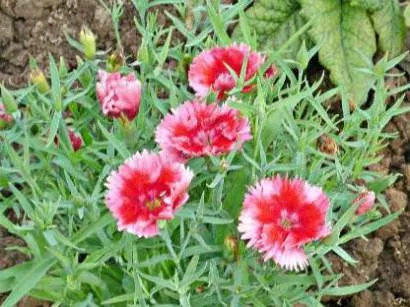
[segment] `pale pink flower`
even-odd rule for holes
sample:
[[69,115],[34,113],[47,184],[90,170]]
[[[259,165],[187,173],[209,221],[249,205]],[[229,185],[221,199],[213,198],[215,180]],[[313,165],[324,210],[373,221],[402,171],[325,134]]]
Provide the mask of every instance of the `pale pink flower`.
[[264,254],[264,260],[273,259],[278,266],[291,270],[297,270],[306,268],[308,261],[302,245],[327,236],[330,232],[330,228],[326,221],[326,216],[329,209],[329,200],[320,187],[313,186],[300,179],[290,179],[278,176],[262,180],[250,189],[245,197],[243,208],[239,218],[238,230],[242,233],[242,239],[248,240],[247,246],[255,248]]
[[367,212],[374,206],[376,197],[375,198],[375,193],[372,191],[367,191],[367,190],[362,192],[354,199],[353,203],[356,204],[360,203],[360,204],[356,212],[356,214],[360,216],[361,215],[365,214]]
[[121,115],[126,116],[129,120],[133,120],[139,111],[141,96],[141,84],[132,73],[122,77],[120,73],[110,73],[100,70],[98,74],[99,81],[96,86],[97,97],[102,109],[103,114],[110,117],[115,118],[121,117]]
[[160,146],[164,153],[177,160],[183,162],[190,158],[195,157],[214,155],[220,155],[241,148],[244,142],[252,138],[250,131],[250,127],[247,119],[241,115],[239,111],[226,105],[221,106],[216,103],[208,104],[195,100],[193,101],[188,101],[179,106],[164,118],[157,128],[156,135],[156,141]]
[[117,221],[118,229],[123,230],[135,234],[140,237],[151,237],[159,234],[158,222],[162,220],[168,220],[173,218],[176,211],[179,208],[188,200],[188,188],[194,174],[182,164],[173,161],[162,155],[154,153],[150,153],[144,150],[142,153],[137,153],[126,161],[117,171],[112,172],[107,181],[106,185],[108,189],[106,196],[106,202],[107,206]]
[[[252,50],[248,45],[235,43],[228,47],[217,47],[204,51],[194,58],[189,70],[188,76],[190,85],[195,91],[198,96],[203,97],[207,96],[210,91],[217,93],[218,99],[222,99],[227,92],[235,88],[236,84],[235,78],[231,74],[232,70],[239,78],[242,68],[246,61],[246,68],[244,80],[247,81],[254,77],[265,62],[265,57],[261,54]],[[275,75],[277,71],[273,64],[265,74],[269,77]],[[255,86],[252,84],[244,87],[242,92],[248,92]]]

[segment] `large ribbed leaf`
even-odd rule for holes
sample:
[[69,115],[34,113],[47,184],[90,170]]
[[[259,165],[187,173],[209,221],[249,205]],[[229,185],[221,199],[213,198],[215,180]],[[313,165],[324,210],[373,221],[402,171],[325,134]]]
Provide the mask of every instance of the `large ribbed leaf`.
[[348,1],[342,0],[300,0],[302,7],[301,13],[312,21],[313,25],[310,33],[315,42],[320,45],[319,58],[320,62],[330,71],[330,77],[334,83],[343,87],[353,101],[359,104],[366,100],[371,83],[369,76],[359,70],[362,68],[368,68],[368,63],[371,63],[372,58],[376,51],[376,39],[374,30],[370,19],[365,9],[352,6]]
[[404,11],[404,15],[405,21],[407,27],[410,27],[410,2],[406,7]]
[[[300,14],[300,4],[295,0],[257,0],[246,12],[246,17],[252,31],[256,32],[260,49],[268,50],[279,49],[299,28],[305,24],[304,18]],[[306,36],[302,36],[297,39],[286,50],[286,55],[294,59],[301,45],[302,40],[306,40]],[[234,39],[241,39],[241,31],[239,25],[235,30],[234,35]]]
[[400,8],[399,1],[397,0],[383,0],[383,8],[375,12],[372,16],[374,27],[379,37],[379,43],[381,50],[388,53],[391,58],[398,55],[402,52],[404,45],[406,34],[405,20]]
[[351,5],[354,6],[360,7],[366,9],[370,11],[375,11],[381,9],[383,6],[383,0],[351,0]]

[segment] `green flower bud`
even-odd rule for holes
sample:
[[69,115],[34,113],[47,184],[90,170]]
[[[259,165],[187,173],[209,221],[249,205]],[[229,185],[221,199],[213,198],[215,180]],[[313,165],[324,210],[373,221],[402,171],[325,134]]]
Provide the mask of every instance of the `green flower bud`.
[[17,111],[17,103],[11,93],[2,85],[0,86],[1,90],[1,95],[2,101],[5,107],[6,112],[9,114],[11,114]]
[[108,57],[107,64],[107,70],[110,72],[116,72],[120,69],[124,62],[123,56],[122,56],[121,52],[117,50]]
[[96,38],[92,31],[87,27],[83,26],[82,30],[80,32],[80,42],[82,43],[84,50],[84,54],[87,59],[93,59],[96,53]]
[[38,68],[35,68],[30,74],[30,79],[33,84],[35,84],[40,92],[41,93],[47,93],[50,89],[50,88],[49,84],[43,72]]
[[224,240],[224,246],[223,253],[225,258],[231,261],[240,259],[239,258],[239,247],[237,237],[234,235],[228,235],[230,236],[226,236]]

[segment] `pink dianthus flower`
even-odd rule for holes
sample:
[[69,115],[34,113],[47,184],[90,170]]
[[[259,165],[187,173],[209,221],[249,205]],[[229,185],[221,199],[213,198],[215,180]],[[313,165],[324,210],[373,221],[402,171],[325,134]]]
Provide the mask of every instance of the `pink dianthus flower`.
[[140,237],[151,237],[159,234],[158,222],[162,220],[169,220],[173,218],[176,211],[179,208],[188,200],[188,188],[194,174],[182,164],[173,161],[162,155],[145,151],[141,153],[137,152],[115,171],[111,173],[106,184],[108,191],[106,195],[106,204],[116,220],[119,230],[125,230]]
[[247,119],[241,115],[239,111],[226,105],[221,106],[216,103],[208,104],[198,101],[187,101],[174,110],[164,118],[157,128],[156,135],[156,141],[160,146],[164,153],[179,161],[183,162],[190,158],[211,155],[220,155],[240,148],[244,142],[252,138],[250,131],[250,127]]
[[277,176],[272,178],[262,180],[250,189],[245,197],[243,208],[239,218],[238,230],[242,233],[241,239],[248,240],[248,247],[252,247],[264,254],[264,260],[273,259],[278,266],[291,270],[297,270],[305,268],[308,262],[307,257],[303,249],[303,245],[326,236],[331,232],[326,220],[326,216],[329,209],[329,200],[322,190],[298,178],[294,179],[283,178]]
[[[236,86],[236,82],[230,71],[231,69],[239,78],[242,68],[246,61],[246,68],[244,81],[248,81],[254,77],[265,62],[265,57],[261,54],[252,50],[248,45],[242,43],[238,44],[235,43],[228,47],[216,47],[202,52],[193,60],[188,73],[189,83],[199,97],[204,97],[208,95],[210,91],[217,93],[218,99],[222,99],[226,92],[230,91]],[[272,65],[265,74],[272,77],[277,72],[276,67]],[[243,88],[243,92],[248,92],[252,89],[254,85],[248,85]]]
[[133,120],[139,111],[141,96],[141,84],[132,73],[122,77],[120,73],[109,73],[102,70],[98,73],[99,81],[96,86],[97,97],[102,109],[103,114],[110,117],[115,118],[121,117],[121,115],[126,116],[129,120]]

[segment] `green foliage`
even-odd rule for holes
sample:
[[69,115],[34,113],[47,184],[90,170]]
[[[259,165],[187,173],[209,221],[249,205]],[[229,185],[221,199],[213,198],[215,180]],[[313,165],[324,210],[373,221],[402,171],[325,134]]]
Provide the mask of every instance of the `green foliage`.
[[[330,72],[332,81],[343,88],[357,104],[363,103],[366,99],[372,81],[370,76],[363,73],[363,68],[369,68],[377,48],[376,43],[376,33],[378,37],[378,48],[392,58],[398,55],[403,51],[405,36],[405,27],[403,14],[400,9],[398,0],[321,0],[317,1],[309,0],[281,0],[277,1],[259,0],[245,12],[249,23],[257,36],[260,47],[270,52],[273,48],[292,59],[297,59],[297,54],[303,40],[309,41],[302,32],[294,38],[292,44],[285,50],[281,50],[281,45],[288,39],[292,38],[305,23],[310,21],[311,25],[309,36],[320,47],[319,60]],[[235,38],[242,39],[238,26],[235,31]]]
[[[290,306],[298,302],[311,306],[319,306],[322,295],[343,296],[358,292],[372,285],[373,281],[359,285],[338,286],[340,275],[334,273],[325,256],[332,251],[348,263],[356,262],[343,248],[342,244],[368,234],[396,218],[398,213],[379,218],[369,215],[357,220],[351,203],[358,188],[355,184],[357,179],[363,180],[379,194],[397,178],[369,171],[367,167],[379,161],[378,152],[392,136],[382,130],[393,117],[410,110],[400,107],[401,97],[392,106],[385,103],[387,97],[396,96],[408,90],[408,85],[397,89],[385,88],[384,75],[402,59],[382,59],[374,66],[370,64],[365,73],[372,76],[370,85],[374,92],[369,108],[350,110],[348,96],[337,89],[321,91],[321,79],[309,84],[304,69],[317,48],[305,48],[299,53],[300,65],[296,66],[282,59],[281,54],[273,52],[268,61],[274,61],[280,72],[273,82],[258,75],[255,90],[244,95],[234,90],[236,100],[228,103],[248,117],[252,127],[253,139],[241,150],[222,157],[195,159],[189,165],[195,174],[190,190],[190,200],[177,214],[176,218],[165,224],[160,236],[148,239],[139,239],[134,235],[118,232],[115,222],[104,203],[105,190],[104,185],[107,175],[133,153],[144,148],[157,149],[153,139],[156,125],[171,108],[194,96],[186,89],[186,70],[172,69],[166,64],[171,60],[181,64],[207,47],[229,39],[225,27],[235,19],[248,3],[240,1],[233,5],[199,5],[198,10],[210,14],[211,19],[195,18],[189,30],[182,19],[168,13],[174,24],[166,28],[157,27],[156,15],[147,11],[156,3],[174,4],[183,13],[182,1],[133,1],[140,13],[134,20],[143,40],[138,55],[138,67],[121,65],[121,72],[135,72],[143,84],[144,92],[138,117],[128,124],[103,117],[95,95],[95,76],[99,68],[107,66],[107,60],[100,51],[93,60],[79,61],[78,68],[68,72],[62,59],[58,64],[51,56],[49,76],[51,87],[44,92],[33,86],[15,91],[3,91],[1,101],[14,100],[21,107],[13,114],[14,122],[10,128],[0,131],[0,225],[23,240],[27,245],[16,247],[31,260],[0,272],[0,293],[11,292],[2,306],[13,307],[25,294],[65,306],[280,306]],[[311,268],[301,272],[288,272],[277,268],[273,262],[262,263],[258,255],[237,238],[237,220],[247,186],[274,174],[297,176],[323,188],[331,200],[332,206],[328,219],[334,230],[329,239],[306,245]],[[340,149],[333,157],[317,149],[317,139],[325,133],[333,138]],[[79,151],[73,151],[68,136],[69,127],[81,133],[85,144]],[[342,113],[328,112],[329,101],[337,96],[342,98]],[[234,256],[228,255],[224,242],[227,236],[232,238],[235,251]],[[185,37],[185,45],[174,42],[170,36],[177,30]],[[6,211],[12,211],[20,218],[18,223],[7,218]],[[116,1],[113,16],[121,15],[120,5]],[[244,33],[253,27],[241,26]],[[297,32],[290,41],[300,38]]]

